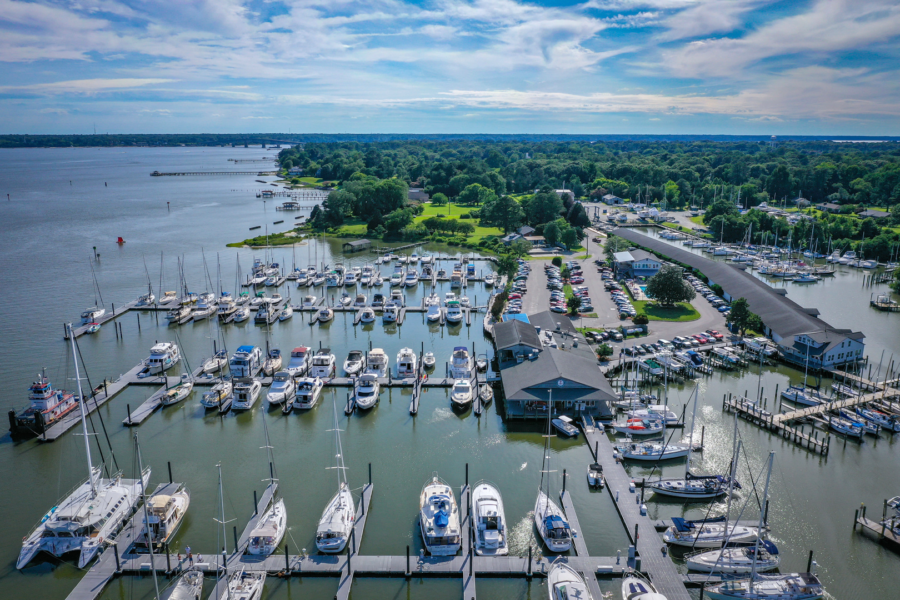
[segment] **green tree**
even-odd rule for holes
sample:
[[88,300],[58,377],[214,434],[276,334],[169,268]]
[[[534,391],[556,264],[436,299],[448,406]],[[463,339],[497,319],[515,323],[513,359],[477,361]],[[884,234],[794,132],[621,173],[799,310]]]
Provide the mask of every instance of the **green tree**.
[[891,284],[891,288],[897,293],[900,293],[900,269],[895,271],[894,280]]
[[528,201],[525,207],[525,212],[526,220],[532,225],[536,225],[550,222],[558,218],[563,208],[563,203],[552,188],[548,186],[544,186]]
[[557,267],[561,267],[562,265],[562,259],[560,256],[556,256],[551,260],[551,264],[552,264]]
[[581,296],[573,295],[566,299],[566,305],[571,315],[577,314],[580,307],[582,303]]
[[561,232],[558,224],[554,220],[554,222],[549,223],[545,226],[543,231],[545,240],[549,245],[554,245],[560,242],[561,236]]
[[500,275],[505,276],[509,279],[514,276],[518,269],[518,263],[516,257],[511,254],[503,254],[498,258],[497,270]]
[[578,233],[576,229],[566,224],[566,226],[561,228],[560,241],[565,245],[567,250],[570,250],[578,245],[579,240],[578,237]]
[[514,199],[508,196],[504,196],[497,198],[496,196],[486,201],[483,207],[480,211],[480,217],[482,225],[499,227],[506,233],[515,229],[524,221],[524,211],[518,202]]
[[739,211],[732,201],[725,200],[717,200],[707,208],[703,216],[703,222],[709,227],[714,219],[719,216],[735,215],[739,213]]
[[440,192],[434,194],[431,198],[431,203],[436,206],[443,206],[447,204],[448,200],[447,196]]
[[497,198],[496,194],[491,190],[477,183],[474,183],[467,186],[458,196],[457,201],[459,204],[478,205],[493,201]]
[[638,313],[632,320],[633,323],[637,325],[647,325],[649,322],[649,318],[646,314],[642,313]]
[[607,359],[613,355],[614,351],[612,347],[608,344],[604,342],[596,349],[597,354],[600,359]]
[[749,305],[746,298],[741,297],[731,302],[731,310],[726,319],[727,323],[738,329],[741,336],[750,326],[752,313],[749,309]]
[[398,236],[403,229],[412,223],[413,219],[413,214],[411,209],[398,209],[390,213],[385,217],[383,225],[388,236]]
[[683,280],[681,270],[673,265],[665,265],[647,282],[646,294],[651,297],[659,304],[665,306],[670,306],[680,302],[690,302],[696,294],[693,288]]
[[531,243],[527,241],[522,239],[518,239],[509,244],[508,249],[509,253],[518,258],[526,256],[529,252],[531,248]]
[[456,232],[463,235],[467,236],[472,234],[475,230],[475,226],[471,223],[466,223],[460,222],[456,227]]
[[603,247],[604,247],[604,254],[608,262],[611,263],[614,261],[614,254],[621,251],[626,251],[630,245],[623,239],[614,235],[608,235]]

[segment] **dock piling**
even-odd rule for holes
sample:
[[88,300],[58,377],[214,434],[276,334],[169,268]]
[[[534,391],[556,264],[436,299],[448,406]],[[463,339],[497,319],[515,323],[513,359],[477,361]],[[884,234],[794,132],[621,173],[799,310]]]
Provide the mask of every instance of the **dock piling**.
[[284,548],[285,556],[285,572],[289,575],[291,570],[290,567],[290,561],[289,548],[287,544],[286,543]]
[[372,462],[368,463],[368,482],[370,486],[372,483]]
[[256,490],[253,491],[254,503],[254,515],[258,515],[258,505],[257,494]]
[[811,572],[812,565],[813,561],[813,554],[814,554],[813,550],[810,550],[809,553],[807,567],[806,571],[807,573]]
[[170,460],[167,464],[168,465],[168,469],[169,481],[170,484],[173,483],[172,469]]
[[236,526],[233,527],[233,532],[236,552],[237,552],[239,544],[238,543],[238,535]]
[[113,547],[116,566],[116,572],[121,572],[121,566],[118,548],[118,544],[112,544]]
[[132,424],[131,416],[132,412],[131,414],[130,404],[126,404],[127,409],[128,413],[128,421],[129,425]]
[[411,576],[410,561],[410,547],[408,544],[406,547],[406,568],[405,577],[408,578]]
[[566,489],[566,469],[563,469],[562,488],[562,493],[565,493]]
[[170,558],[169,547],[168,542],[164,542],[164,549],[166,557],[166,575],[171,574],[172,571],[170,562]]
[[526,571],[526,576],[529,580],[532,576],[532,548],[529,544],[528,564],[527,573]]

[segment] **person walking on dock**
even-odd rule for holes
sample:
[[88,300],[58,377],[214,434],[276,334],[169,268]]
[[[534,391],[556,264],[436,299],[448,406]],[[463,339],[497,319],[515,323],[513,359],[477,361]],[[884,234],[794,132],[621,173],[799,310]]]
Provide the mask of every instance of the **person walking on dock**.
[[193,558],[190,546],[186,546],[185,551],[190,566],[193,566]]

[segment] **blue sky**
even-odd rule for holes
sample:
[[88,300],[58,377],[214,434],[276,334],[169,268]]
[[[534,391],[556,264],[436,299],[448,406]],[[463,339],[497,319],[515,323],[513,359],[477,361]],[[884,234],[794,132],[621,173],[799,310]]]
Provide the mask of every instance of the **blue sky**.
[[525,2],[514,0],[352,1],[280,0],[40,0],[0,0],[0,133],[76,133],[105,132],[222,132],[591,133],[655,133],[900,135],[900,4],[895,0],[606,0]]

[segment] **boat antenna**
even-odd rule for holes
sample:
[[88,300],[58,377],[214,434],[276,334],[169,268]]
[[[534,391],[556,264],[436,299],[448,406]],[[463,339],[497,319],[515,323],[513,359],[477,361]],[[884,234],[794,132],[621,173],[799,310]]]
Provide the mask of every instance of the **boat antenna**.
[[149,550],[151,568],[156,596],[157,600],[160,598],[160,592],[155,565],[153,547],[153,541],[149,519],[147,498],[146,497],[146,486],[143,474],[142,457],[138,438],[138,434],[135,430],[133,436],[135,451],[138,462],[138,470],[141,488],[141,499],[143,507],[143,513],[145,533]]
[[82,426],[82,434],[84,437],[86,456],[89,473],[89,481],[91,489],[91,497],[95,498],[97,492],[94,477],[94,470],[92,462],[87,426],[85,407],[85,400],[82,388],[80,374],[75,346],[75,337],[72,331],[71,323],[67,325],[72,348],[74,365],[75,369]]

